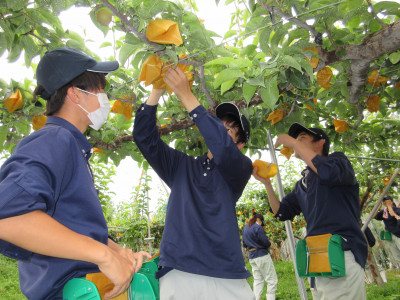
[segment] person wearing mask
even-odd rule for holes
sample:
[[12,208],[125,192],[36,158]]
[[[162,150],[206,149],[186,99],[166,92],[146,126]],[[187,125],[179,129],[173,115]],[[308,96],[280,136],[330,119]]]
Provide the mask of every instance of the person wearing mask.
[[254,280],[253,283],[253,290],[256,300],[260,300],[264,287],[264,283],[267,283],[267,287],[266,300],[275,300],[275,295],[277,288],[278,280],[272,259],[268,249],[271,245],[263,227],[264,225],[264,219],[262,215],[255,212],[252,217],[243,229],[242,233],[243,243],[244,247],[248,249],[249,253],[249,262],[252,267],[252,272]]
[[306,168],[301,172],[302,178],[296,184],[294,190],[285,196],[279,201],[272,186],[270,179],[258,177],[256,167],[253,172],[255,178],[264,183],[272,211],[278,221],[292,220],[296,215],[303,214],[307,224],[307,237],[320,236],[327,234],[338,235],[342,237],[342,248],[344,252],[345,266],[345,277],[315,277],[314,299],[345,299],[362,300],[366,299],[366,293],[364,277],[364,269],[367,257],[367,243],[359,225],[360,213],[359,188],[352,165],[345,155],[341,152],[329,153],[330,139],[321,128],[308,128],[298,123],[293,123],[289,129],[288,134],[278,135],[275,146],[283,145],[294,149],[295,157],[306,163]]
[[93,148],[84,134],[88,126],[97,131],[106,120],[110,109],[110,103],[104,91],[106,84],[106,74],[116,70],[119,66],[117,61],[98,62],[84,53],[73,48],[63,47],[47,52],[41,59],[37,67],[36,76],[38,84],[34,96],[40,96],[47,101],[47,121],[44,127],[20,141],[10,158],[2,166],[0,172],[0,253],[9,257],[20,260],[18,265],[21,291],[29,299],[62,300],[62,291],[64,286],[70,279],[84,276],[89,273],[103,272],[114,284],[114,288],[106,294],[106,299],[122,294],[129,286],[133,276],[141,267],[144,256],[151,257],[145,252],[136,253],[121,247],[108,238],[108,230],[89,163]]
[[251,176],[253,162],[240,151],[248,140],[250,132],[249,123],[234,104],[228,103],[220,104],[216,109],[216,116],[212,115],[203,107],[192,93],[186,75],[178,68],[171,68],[165,75],[165,81],[184,105],[203,137],[209,151],[202,156],[193,157],[170,147],[161,140],[157,125],[157,106],[164,89],[153,89],[145,104],[141,105],[136,114],[133,132],[135,142],[145,158],[160,177],[171,189],[166,215],[164,231],[160,247],[159,273],[160,300],[215,299],[246,300],[255,298],[246,279],[251,276],[245,265],[242,253],[235,208],[237,202]]

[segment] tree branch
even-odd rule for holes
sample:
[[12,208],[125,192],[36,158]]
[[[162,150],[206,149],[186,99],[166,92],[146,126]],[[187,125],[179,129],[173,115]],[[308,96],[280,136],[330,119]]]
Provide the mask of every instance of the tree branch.
[[337,46],[333,39],[328,25],[326,21],[324,22],[325,24],[326,29],[328,37],[328,38],[330,41],[333,47],[337,50]]
[[268,11],[274,10],[272,11],[277,14],[281,17],[303,28],[307,30],[315,37],[317,37],[318,33],[313,27],[309,25],[305,22],[295,17],[285,13],[283,11],[276,7],[261,3],[263,1],[259,1],[260,5],[261,5]]
[[353,141],[357,134],[357,130],[364,118],[363,112],[364,110],[364,105],[360,102],[358,102],[357,105],[358,118],[356,122],[352,128],[354,131],[352,135],[346,142],[346,144],[350,144]]
[[204,75],[204,65],[201,65],[199,68],[199,77],[201,85],[201,88],[204,93],[206,96],[210,104],[210,107],[213,108],[215,107],[215,103],[212,98],[206,86]]
[[376,19],[378,21],[383,28],[387,27],[387,26],[377,15],[373,9],[373,6],[370,0],[367,0],[368,5],[375,20]]
[[159,44],[149,41],[145,34],[138,31],[138,29],[133,26],[126,16],[119,12],[119,10],[114,7],[108,0],[101,0],[103,4],[111,10],[117,17],[121,19],[121,22],[127,27],[122,27],[122,29],[128,29],[136,35],[143,41],[147,44],[154,48],[157,52],[164,49],[164,47],[159,45]]

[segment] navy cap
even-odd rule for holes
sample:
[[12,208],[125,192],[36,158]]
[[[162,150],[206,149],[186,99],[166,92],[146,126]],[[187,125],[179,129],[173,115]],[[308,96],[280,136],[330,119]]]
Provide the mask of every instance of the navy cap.
[[288,133],[290,137],[297,138],[300,133],[305,132],[320,139],[324,139],[325,141],[324,145],[323,146],[323,154],[328,157],[330,145],[330,140],[329,138],[323,130],[319,128],[308,128],[303,125],[299,123],[293,123],[289,129]]
[[393,202],[394,202],[393,198],[391,196],[387,195],[385,195],[383,199],[383,201],[390,200]]
[[234,116],[239,120],[240,120],[241,127],[244,132],[245,136],[245,141],[246,143],[249,139],[250,135],[250,125],[246,117],[240,113],[239,108],[234,104],[229,102],[225,102],[218,105],[215,110],[216,116],[219,118],[223,118],[221,117],[227,114],[230,114]]
[[67,84],[74,79],[87,71],[102,73],[109,73],[118,69],[119,63],[116,61],[98,62],[83,52],[73,48],[62,47],[51,51],[47,51],[40,61],[37,68],[36,73],[37,83],[43,87],[44,91],[41,96],[44,99],[49,100],[52,94],[53,94],[60,88]]
[[263,215],[259,214],[260,213],[255,213],[254,215],[255,217],[260,219],[262,222],[261,226],[265,226],[264,222],[264,218]]

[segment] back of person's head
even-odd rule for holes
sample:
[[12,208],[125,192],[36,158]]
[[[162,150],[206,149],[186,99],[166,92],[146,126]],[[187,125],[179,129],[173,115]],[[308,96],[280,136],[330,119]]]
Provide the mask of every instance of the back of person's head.
[[105,75],[116,70],[120,67],[117,61],[98,62],[85,53],[73,48],[63,47],[51,51],[47,51],[40,61],[38,65],[36,73],[37,83],[37,87],[34,93],[34,99],[38,96],[48,101],[46,107],[47,109],[46,114],[51,116],[60,110],[64,103],[68,88],[75,86],[84,90],[95,91],[105,88],[106,84]]
[[253,214],[248,223],[249,227],[251,227],[256,223],[257,219],[260,219],[262,223],[261,226],[264,226],[264,218],[261,214],[254,212],[253,213]]

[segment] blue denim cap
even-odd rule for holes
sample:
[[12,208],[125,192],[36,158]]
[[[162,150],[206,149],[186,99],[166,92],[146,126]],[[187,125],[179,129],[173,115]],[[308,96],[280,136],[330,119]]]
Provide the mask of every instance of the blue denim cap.
[[40,61],[37,68],[36,73],[37,83],[43,87],[45,91],[40,95],[43,99],[47,100],[60,88],[64,86],[80,75],[87,71],[102,73],[106,74],[114,71],[118,69],[119,63],[116,61],[98,62],[83,52],[73,48],[66,47],[62,47],[51,51],[47,51]]

